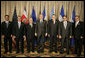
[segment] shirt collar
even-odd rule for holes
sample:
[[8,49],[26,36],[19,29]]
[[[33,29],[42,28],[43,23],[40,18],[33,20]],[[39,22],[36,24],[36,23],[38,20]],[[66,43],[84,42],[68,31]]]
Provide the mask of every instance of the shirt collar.
[[43,19],[40,19],[40,22],[43,22]]
[[64,24],[66,22],[67,24],[67,21],[64,21]]
[[7,23],[9,23],[9,21],[4,21]]
[[21,23],[19,20],[18,23]]
[[78,23],[79,23],[79,21],[75,22]]

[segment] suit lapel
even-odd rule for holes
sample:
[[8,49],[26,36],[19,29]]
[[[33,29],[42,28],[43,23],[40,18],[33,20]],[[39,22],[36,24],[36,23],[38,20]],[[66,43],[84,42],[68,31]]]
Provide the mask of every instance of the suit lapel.
[[21,29],[22,23],[21,21],[20,29]]
[[19,30],[18,21],[17,23],[17,27]]
[[9,20],[8,26],[8,27],[7,28],[7,23],[5,21],[4,24],[5,22],[5,26],[7,29],[9,26],[10,22]]
[[65,30],[64,24],[62,21],[62,25]]
[[80,24],[80,22],[79,22],[76,27],[78,27]]
[[77,28],[80,24],[80,22],[78,22],[77,26],[74,28]]
[[6,22],[3,22],[5,23],[5,26],[7,29]]

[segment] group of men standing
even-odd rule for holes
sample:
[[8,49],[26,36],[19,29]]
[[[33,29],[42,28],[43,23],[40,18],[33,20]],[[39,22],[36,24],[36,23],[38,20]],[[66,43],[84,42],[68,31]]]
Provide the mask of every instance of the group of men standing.
[[[50,42],[49,47],[49,51],[50,53],[54,51],[57,53],[58,49],[57,48],[58,45],[57,44],[58,39],[61,39],[61,48],[60,53],[64,53],[64,43],[66,39],[66,51],[68,55],[69,53],[70,39],[73,38],[74,38],[75,42],[75,55],[76,53],[79,57],[81,55],[81,51],[82,47],[81,49],[83,36],[84,28],[82,27],[84,27],[83,23],[79,21],[80,17],[79,16],[75,16],[75,21],[76,22],[72,23],[68,21],[67,20],[67,16],[63,16],[63,20],[64,21],[60,22],[54,18],[56,17],[54,13],[52,16],[52,19],[48,21],[49,22],[43,20],[43,15],[41,14],[40,13],[39,20],[38,19],[35,25],[33,22],[33,20],[30,16],[29,21],[29,23],[27,24],[23,24],[25,23],[21,22],[21,17],[19,16],[17,17],[17,21],[15,22],[10,22],[9,19],[9,15],[5,15],[5,20],[6,21],[2,22],[1,27],[1,32],[2,36],[4,39],[4,44],[5,52],[3,53],[7,53],[9,51],[11,54],[12,52],[12,40],[14,40],[15,38],[16,42],[16,53],[19,53],[20,49],[22,53],[24,53],[24,40],[27,40],[27,51],[29,54],[31,50],[30,43],[32,43],[32,52],[34,52],[35,46],[34,47],[35,37],[37,37],[37,52],[39,53],[43,53],[44,51],[44,38],[46,37],[50,38],[48,40],[50,41],[49,44]],[[9,49],[8,51],[8,46],[7,42],[9,42]],[[19,46],[19,42],[20,40],[20,44]],[[55,45],[55,46],[52,45],[56,44]],[[42,43],[41,41],[42,39]],[[19,47],[20,45],[20,48]]]

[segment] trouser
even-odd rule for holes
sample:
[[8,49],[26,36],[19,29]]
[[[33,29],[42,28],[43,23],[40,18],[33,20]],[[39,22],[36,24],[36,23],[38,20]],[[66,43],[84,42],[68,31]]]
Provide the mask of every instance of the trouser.
[[[8,44],[9,46],[9,52],[12,52],[12,38],[11,37],[7,37],[7,35],[4,39],[4,44],[5,52],[8,52]],[[8,43],[9,41],[9,45]]]
[[34,36],[30,36],[28,37],[27,38],[27,50],[29,53],[31,49],[30,46],[30,42],[32,45],[32,52],[34,52],[35,45],[34,47],[35,40]]
[[44,52],[44,35],[40,35],[42,36],[38,36],[37,41],[37,43],[38,53],[39,51]]
[[[50,39],[50,47],[49,45],[50,49],[50,53],[51,52],[54,50],[56,53],[57,51],[57,40],[56,36],[51,36]],[[53,44],[55,44],[54,49],[53,48]]]
[[81,55],[82,45],[82,39],[78,38],[75,38],[75,53],[79,55]]
[[[16,38],[16,51],[18,54],[21,49],[22,54],[23,52],[24,54],[24,39],[22,38]],[[20,43],[20,48],[19,47],[19,41]]]
[[69,53],[70,41],[68,37],[64,37],[66,38],[61,38],[61,51],[64,52],[64,43],[66,39],[66,49],[67,53]]

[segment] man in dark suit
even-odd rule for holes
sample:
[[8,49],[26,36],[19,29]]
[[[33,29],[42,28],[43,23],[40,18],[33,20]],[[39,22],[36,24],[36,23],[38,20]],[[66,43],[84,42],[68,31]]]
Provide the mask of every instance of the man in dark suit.
[[60,53],[63,53],[64,51],[64,42],[66,39],[66,46],[67,54],[69,54],[69,48],[70,44],[69,46],[70,40],[70,39],[72,36],[72,24],[71,23],[67,21],[67,17],[65,16],[63,16],[63,23],[62,21],[59,25],[59,38],[61,38],[61,49]]
[[33,19],[31,18],[30,17],[29,22],[26,26],[25,33],[26,33],[27,43],[27,48],[28,54],[31,50],[30,43],[32,43],[32,52],[34,52],[34,47],[35,37],[34,39],[35,33],[35,24],[33,24]]
[[[24,27],[24,23],[21,22],[21,17],[19,15],[17,19],[18,19],[18,21],[13,23],[14,24],[12,30],[13,40],[15,37],[16,43],[16,53],[19,53],[19,51],[21,48],[21,52],[24,53],[24,41],[23,36],[25,39],[24,33],[25,35],[25,32],[24,29],[25,31]],[[19,41],[20,43],[20,47],[21,47],[19,50]]]
[[81,55],[82,45],[82,40],[84,35],[83,31],[84,33],[84,27],[83,29],[84,26],[82,22],[78,20],[81,18],[77,15],[75,17],[75,22],[73,26],[74,26],[73,29],[74,27],[73,32],[74,32],[73,35],[74,33],[75,46],[75,55],[76,53],[78,57],[79,56]]
[[[49,23],[48,26],[48,35],[50,38],[50,43],[49,48],[50,46],[50,51],[49,52],[55,51],[56,53],[57,51],[57,44],[58,32],[58,28],[59,22],[55,20],[55,14],[53,14],[52,17],[51,21],[47,22]],[[55,44],[54,48],[56,49],[53,49],[53,44]]]
[[[1,27],[1,32],[2,36],[4,39],[4,44],[5,52],[3,53],[7,53],[8,51],[11,53],[12,53],[12,44],[11,31],[11,22],[9,20],[9,15],[5,15],[5,20],[6,21],[2,22]],[[9,50],[8,49],[8,41],[9,43]]]
[[[38,53],[43,52],[44,52],[44,37],[47,36],[47,30],[46,32],[47,26],[46,28],[47,24],[46,26],[46,21],[43,21],[43,14],[40,14],[39,19],[40,20],[36,22],[36,25],[35,36],[37,36],[37,43],[38,49]],[[41,43],[39,42],[42,41]]]

